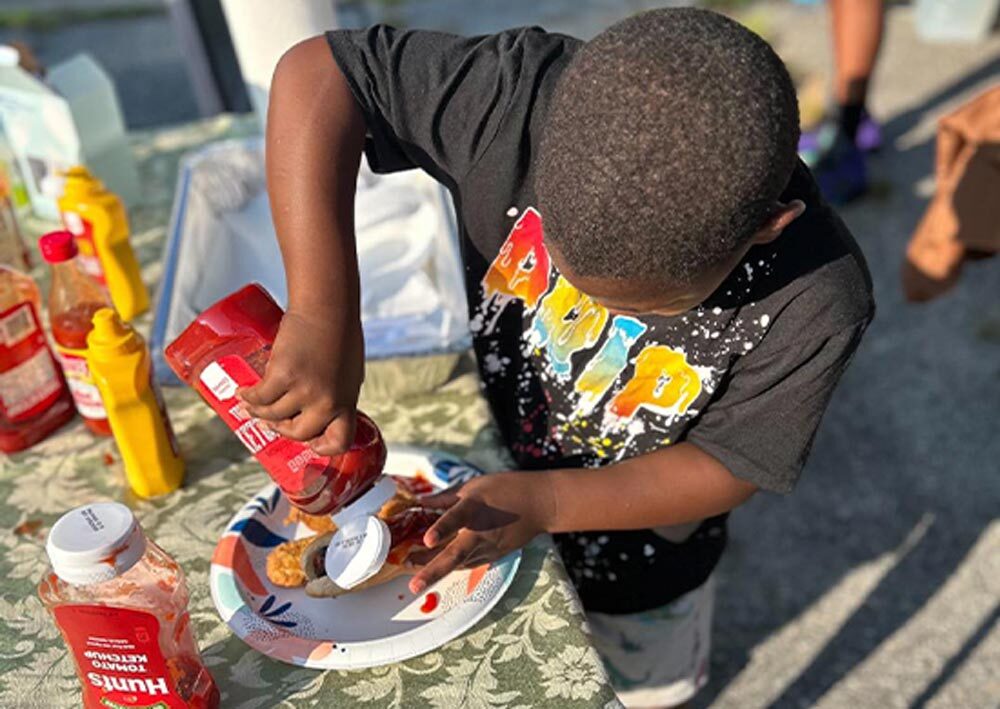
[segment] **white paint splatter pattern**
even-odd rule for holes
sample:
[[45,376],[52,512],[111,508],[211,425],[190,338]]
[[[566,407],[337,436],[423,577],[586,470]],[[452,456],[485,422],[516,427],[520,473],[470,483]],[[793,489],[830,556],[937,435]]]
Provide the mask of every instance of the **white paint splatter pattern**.
[[[607,340],[612,316],[595,343],[586,350],[571,352],[568,373],[564,367],[557,373],[549,356],[550,343],[542,346],[534,325],[535,311],[528,312],[520,301],[507,296],[482,297],[470,320],[470,327],[479,344],[481,373],[486,387],[498,387],[492,396],[513,396],[519,416],[533,417],[520,437],[525,450],[536,456],[583,456],[584,464],[593,467],[654,450],[679,439],[689,422],[706,407],[724,373],[737,358],[751,353],[772,323],[769,314],[750,313],[757,305],[754,296],[762,292],[774,268],[776,253],[766,254],[754,259],[756,268],[745,260],[727,280],[719,304],[702,305],[676,317],[637,317],[647,328],[641,337],[629,348],[627,364],[604,394],[582,410],[582,393],[575,389],[577,379]],[[608,414],[607,405],[630,382],[636,358],[644,347],[662,345],[682,354],[701,380],[700,396],[682,411],[639,407],[630,419],[622,421]],[[520,351],[512,353],[500,343],[509,341],[509,333],[495,331],[505,310],[517,306],[521,313]],[[559,272],[551,265],[548,291],[551,292]],[[536,401],[539,390],[545,393],[545,402]],[[507,215],[513,217],[520,212],[513,206]],[[535,310],[546,307],[544,298]]]

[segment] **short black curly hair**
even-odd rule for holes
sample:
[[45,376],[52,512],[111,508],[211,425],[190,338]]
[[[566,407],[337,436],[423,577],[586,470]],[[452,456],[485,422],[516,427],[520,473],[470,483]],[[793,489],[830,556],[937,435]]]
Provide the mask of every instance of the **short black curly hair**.
[[560,77],[545,120],[534,182],[547,236],[573,272],[580,276],[688,284],[740,249],[772,212],[794,169],[799,131],[798,107],[794,86],[782,61],[765,41],[735,21],[711,11],[687,8],[647,11],[617,23],[581,47]]

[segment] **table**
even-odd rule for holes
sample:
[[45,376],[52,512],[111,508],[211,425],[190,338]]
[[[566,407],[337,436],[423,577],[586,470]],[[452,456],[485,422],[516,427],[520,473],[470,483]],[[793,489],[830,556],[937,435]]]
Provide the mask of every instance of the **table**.
[[[38,600],[34,587],[47,565],[43,544],[49,527],[67,508],[101,499],[123,500],[134,509],[148,534],[179,561],[187,575],[193,626],[205,659],[222,692],[224,708],[325,706],[483,708],[558,706],[619,706],[588,635],[579,601],[549,539],[541,538],[527,548],[516,581],[498,606],[468,633],[432,653],[399,664],[363,671],[315,671],[284,665],[251,650],[231,633],[216,614],[208,589],[209,559],[227,521],[267,480],[266,474],[193,391],[183,388],[164,391],[168,409],[187,462],[187,480],[182,490],[156,501],[142,501],[128,494],[113,441],[93,438],[78,420],[31,450],[0,461],[0,705],[6,708],[79,706],[79,687],[71,660],[56,629]],[[374,400],[363,395],[361,406],[379,422],[388,441],[432,446],[458,453],[488,471],[506,466],[470,361],[466,360],[449,382],[433,393],[398,401]],[[131,210],[133,240],[147,284],[154,285],[160,276],[160,254],[167,225],[178,159],[186,151],[211,140],[253,133],[254,126],[249,120],[223,117],[176,128],[136,134],[133,140],[145,192],[141,203]],[[32,238],[53,225],[26,219],[26,230]],[[138,319],[138,327],[148,333],[150,315]],[[35,274],[47,289],[44,265]]]

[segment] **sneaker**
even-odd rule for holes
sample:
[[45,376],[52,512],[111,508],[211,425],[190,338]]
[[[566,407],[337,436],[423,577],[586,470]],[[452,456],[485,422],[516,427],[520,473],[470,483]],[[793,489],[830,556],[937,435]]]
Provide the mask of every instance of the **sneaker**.
[[882,134],[880,124],[866,112],[864,112],[855,137],[855,143],[860,150],[864,153],[874,153],[879,151],[882,146]]
[[798,152],[801,159],[811,168],[815,168],[822,155],[828,152],[837,138],[839,132],[836,123],[829,121],[825,121],[816,128],[802,133],[798,145]]
[[[826,119],[818,127],[808,131],[804,131],[801,135],[798,147],[799,154],[806,163],[812,167],[818,159],[819,155],[829,148],[836,136],[837,130],[836,120]],[[876,153],[882,148],[882,136],[880,124],[871,117],[868,113],[864,112],[855,137],[855,145],[864,153]]]
[[868,189],[867,169],[864,155],[855,143],[839,132],[827,149],[818,155],[812,170],[823,194],[833,204],[845,204],[863,195]]

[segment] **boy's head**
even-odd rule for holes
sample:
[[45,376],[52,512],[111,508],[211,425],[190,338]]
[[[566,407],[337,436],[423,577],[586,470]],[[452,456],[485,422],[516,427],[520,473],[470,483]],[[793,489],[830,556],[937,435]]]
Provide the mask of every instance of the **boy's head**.
[[581,290],[613,310],[672,314],[692,308],[711,294],[737,264],[751,244],[771,240],[801,212],[802,203],[781,204],[778,200],[794,169],[799,131],[796,92],[784,65],[767,43],[739,24],[714,12],[692,9],[649,11],[618,23],[581,47],[561,76],[545,124],[536,175],[536,189],[545,224],[546,241],[560,270]]

